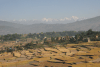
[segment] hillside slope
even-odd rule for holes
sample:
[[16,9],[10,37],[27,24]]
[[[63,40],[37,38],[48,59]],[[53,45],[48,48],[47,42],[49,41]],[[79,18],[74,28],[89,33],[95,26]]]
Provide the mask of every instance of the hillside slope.
[[56,31],[57,32],[62,31],[60,32],[65,31],[86,31],[90,29],[94,30],[95,31],[100,31],[100,16],[92,18],[79,21],[73,22],[74,23],[62,24],[41,24],[43,23],[39,24],[25,25],[13,23],[4,21],[0,21],[0,35],[3,34],[8,34],[8,32],[13,33],[18,33],[22,34],[23,32],[23,34],[34,33],[47,32],[51,32]]

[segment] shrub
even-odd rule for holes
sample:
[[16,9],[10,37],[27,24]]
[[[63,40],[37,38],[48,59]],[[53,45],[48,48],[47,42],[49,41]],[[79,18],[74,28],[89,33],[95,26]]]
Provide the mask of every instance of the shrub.
[[80,51],[80,49],[78,48],[75,49],[78,51]]

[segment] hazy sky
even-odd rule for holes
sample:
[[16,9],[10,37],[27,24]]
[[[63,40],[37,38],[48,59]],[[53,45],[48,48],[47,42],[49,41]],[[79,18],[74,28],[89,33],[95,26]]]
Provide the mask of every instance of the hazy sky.
[[47,18],[51,18],[60,19],[66,17],[76,16],[80,18],[86,17],[84,18],[89,18],[97,16],[100,16],[100,0],[0,0],[0,19],[5,20],[15,20],[13,19],[17,20],[24,19],[29,20],[38,19]]

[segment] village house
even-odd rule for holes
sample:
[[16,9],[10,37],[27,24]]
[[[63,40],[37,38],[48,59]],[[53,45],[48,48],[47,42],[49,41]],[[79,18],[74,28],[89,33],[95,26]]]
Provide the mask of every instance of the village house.
[[16,39],[16,42],[17,44],[20,40],[21,39]]
[[69,40],[69,36],[65,36],[65,39],[68,40]]
[[47,42],[48,40],[50,43],[51,39],[52,38],[47,38]]
[[65,37],[61,37],[62,40],[66,40]]
[[38,43],[43,44],[44,43],[43,39],[42,41],[38,41]]
[[95,39],[98,39],[98,35],[94,36],[97,38]]
[[61,37],[57,37],[58,42],[60,39],[61,41]]
[[90,42],[90,38],[83,38],[83,41],[88,42]]

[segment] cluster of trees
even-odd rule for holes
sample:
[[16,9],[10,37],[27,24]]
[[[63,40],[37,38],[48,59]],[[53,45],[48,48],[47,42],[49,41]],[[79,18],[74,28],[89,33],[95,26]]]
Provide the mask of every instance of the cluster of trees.
[[[89,29],[88,31],[80,33],[81,34],[76,34],[75,37],[76,40],[79,41],[83,41],[83,38],[90,38],[91,41],[99,41],[100,40],[99,35],[100,37],[100,32],[98,31],[92,31],[92,29]],[[95,37],[98,36],[98,38]]]
[[79,32],[73,31],[64,31],[62,32],[49,32],[43,33],[43,32],[36,34],[37,33],[32,34],[30,33],[25,37],[28,38],[34,38],[32,39],[37,38],[38,38],[42,40],[44,37],[56,37],[69,35],[67,36],[73,36],[77,34],[79,34],[83,32],[86,32],[84,31],[77,31]]
[[64,31],[62,32],[49,32],[43,33],[43,32],[36,34],[35,32],[34,34],[30,33],[25,37],[21,36],[24,34],[16,34],[18,33],[12,34],[2,35],[0,36],[0,40],[5,41],[16,41],[14,40],[19,39],[28,38],[39,39],[43,40],[44,37],[56,37],[69,35],[67,36],[73,36],[82,32],[85,32],[83,31],[77,31],[79,32],[71,31]]
[[[80,34],[76,34],[75,37],[72,37],[67,40],[66,39],[62,40],[64,39],[57,40],[57,39],[56,37],[56,41],[54,37],[51,37],[51,41],[54,42],[63,43],[61,42],[65,43],[63,42],[72,43],[77,43],[83,41],[83,42],[87,42],[89,37],[91,41],[100,41],[100,37],[99,36],[100,36],[100,32],[98,31],[92,31],[92,29],[87,30],[89,31],[78,33]],[[98,36],[98,37],[97,39],[96,36]]]
[[36,43],[35,45],[32,41],[31,43],[29,43],[25,44],[24,48],[27,49],[31,49],[40,48],[44,46],[42,44],[40,45]]
[[[74,31],[70,31],[56,32],[49,32],[43,33],[43,32],[36,34],[37,33],[32,34],[30,33],[25,37],[24,38],[30,38],[43,40],[45,36],[46,37],[48,38],[49,37],[50,38],[51,36],[51,40],[54,41],[56,40],[53,38],[55,38],[68,35],[69,36],[74,36],[75,34],[75,38],[70,38],[70,40],[68,41],[72,42],[83,41],[83,38],[87,38],[88,37],[93,41],[100,40],[100,39],[96,39],[95,37],[96,35],[100,36],[100,32],[98,31],[92,31],[92,29],[87,30],[89,31],[80,31],[76,32]],[[5,35],[2,35],[0,36],[0,40],[5,41],[15,41],[17,39],[23,39],[23,37],[22,34],[9,34]],[[62,41],[64,40],[60,41],[60,42],[64,42]]]
[[0,40],[5,41],[15,41],[17,39],[21,39],[21,36],[23,35],[19,34],[8,34],[6,35],[2,35],[0,36]]
[[[28,49],[33,49],[37,48],[44,47],[44,45],[48,45],[49,47],[53,47],[54,45],[54,44],[58,43],[62,45],[63,46],[65,46],[69,43],[77,43],[81,41],[84,41],[84,38],[90,38],[90,40],[95,41],[99,41],[100,39],[99,35],[100,37],[100,32],[98,31],[92,31],[92,29],[89,29],[89,30],[85,32],[86,31],[81,32],[83,31],[79,32],[75,32],[73,31],[67,32],[69,31],[61,32],[51,32],[43,33],[35,34],[37,33],[31,34],[31,33],[26,36],[26,38],[36,38],[34,37],[43,39],[45,36],[50,37],[51,37],[51,42],[47,41],[47,38],[44,39],[44,44],[39,45],[38,43],[34,44],[33,42],[29,43],[28,43],[24,46],[20,46],[14,47],[18,50],[22,50],[23,48]],[[0,36],[0,39],[5,41],[10,40],[14,40],[23,38],[22,37],[22,35],[18,34],[6,34],[8,35]],[[67,39],[62,40],[64,39],[57,40],[56,38],[55,40],[55,36],[57,38],[60,36],[66,36],[66,34],[74,35],[75,33],[75,37],[72,37],[66,40]],[[7,49],[8,52],[13,50],[8,48]],[[96,35],[98,35],[98,38],[96,38]],[[99,44],[95,45],[95,46],[99,46],[97,45]]]

